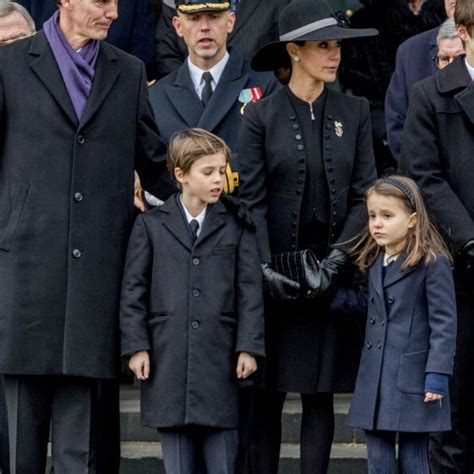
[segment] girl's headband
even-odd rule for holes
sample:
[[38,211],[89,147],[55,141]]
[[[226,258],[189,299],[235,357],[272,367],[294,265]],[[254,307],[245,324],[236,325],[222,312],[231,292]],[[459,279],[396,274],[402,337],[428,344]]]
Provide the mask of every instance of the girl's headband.
[[411,206],[413,211],[417,210],[416,209],[416,205],[415,198],[412,192],[408,186],[406,184],[399,180],[395,178],[387,177],[388,178],[384,178],[380,181],[383,183],[389,184],[395,187],[401,191],[406,197],[410,203]]

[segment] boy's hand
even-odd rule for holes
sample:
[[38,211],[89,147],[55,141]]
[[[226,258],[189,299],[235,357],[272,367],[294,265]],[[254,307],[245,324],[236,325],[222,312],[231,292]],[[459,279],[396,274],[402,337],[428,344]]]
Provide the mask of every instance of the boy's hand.
[[251,354],[242,351],[239,355],[237,365],[236,371],[238,379],[246,379],[250,375],[257,370],[257,364],[255,359]]
[[424,402],[431,402],[437,400],[441,400],[443,397],[443,395],[436,393],[430,392],[426,392],[425,395]]
[[133,372],[137,378],[137,379],[142,380],[146,380],[149,378],[150,370],[150,360],[149,355],[147,351],[139,351],[134,353],[130,359],[129,363],[129,367]]

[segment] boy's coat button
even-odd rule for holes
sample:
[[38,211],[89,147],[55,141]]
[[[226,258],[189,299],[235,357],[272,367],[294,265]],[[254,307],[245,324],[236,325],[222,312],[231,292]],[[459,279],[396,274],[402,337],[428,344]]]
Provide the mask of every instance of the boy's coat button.
[[191,327],[195,329],[199,328],[200,325],[198,321],[192,321],[191,326],[193,326]]
[[192,261],[193,265],[199,265],[200,263],[200,259],[196,257],[195,259],[194,257]]
[[200,291],[198,289],[194,289],[192,292],[192,295],[195,297],[199,297],[200,295]]

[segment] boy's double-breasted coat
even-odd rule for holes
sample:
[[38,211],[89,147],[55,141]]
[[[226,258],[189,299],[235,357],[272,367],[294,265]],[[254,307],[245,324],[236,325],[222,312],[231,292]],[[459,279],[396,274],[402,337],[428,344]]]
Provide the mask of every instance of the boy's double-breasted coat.
[[117,376],[120,372],[119,308],[121,278],[127,241],[133,222],[134,168],[144,175],[154,159],[159,160],[162,145],[148,101],[144,66],[140,61],[106,43],[101,43],[91,93],[81,121],[77,118],[52,51],[43,32],[39,32],[35,36],[1,48],[0,57],[0,372],[19,375],[67,375],[104,378]]
[[[317,204],[319,196],[329,203],[326,242],[331,245],[348,241],[362,229],[366,221],[364,193],[376,176],[371,137],[369,106],[365,99],[349,96],[328,90],[321,123],[321,143],[314,143],[314,147],[306,149],[305,144],[313,142],[312,137],[304,137],[301,124],[287,90],[283,88],[262,101],[247,105],[239,139],[239,165],[240,181],[239,196],[249,206],[256,223],[259,255],[262,262],[271,262],[271,255],[298,249],[301,216],[309,204],[303,198],[308,179],[308,167],[311,160],[321,160],[325,185],[322,189],[309,182]],[[351,340],[357,339],[347,323],[339,325],[328,317],[328,309],[324,302],[313,302],[302,308],[290,303],[277,302],[268,306],[266,319],[267,365],[265,385],[269,388],[305,393],[352,390],[357,360],[351,355]],[[354,361],[354,368],[349,361]]]
[[446,257],[439,255],[435,261],[426,264],[422,261],[418,265],[399,271],[406,257],[402,255],[393,263],[384,280],[382,275],[383,257],[382,251],[370,269],[369,278],[369,296],[366,335],[354,394],[347,422],[351,426],[369,430],[383,430],[407,432],[430,432],[450,430],[450,412],[449,395],[441,401],[424,403],[426,373],[452,374],[456,339],[456,309],[453,279],[449,262]]
[[129,244],[123,284],[121,312],[122,354],[129,354],[141,350],[149,350],[151,361],[150,379],[142,383],[141,400],[142,421],[145,425],[162,428],[190,425],[201,425],[222,428],[235,428],[237,424],[238,387],[236,373],[237,354],[243,351],[264,357],[262,282],[254,231],[243,227],[220,201],[208,208],[202,231],[193,246],[188,227],[181,214],[174,195],[161,207],[137,218]]

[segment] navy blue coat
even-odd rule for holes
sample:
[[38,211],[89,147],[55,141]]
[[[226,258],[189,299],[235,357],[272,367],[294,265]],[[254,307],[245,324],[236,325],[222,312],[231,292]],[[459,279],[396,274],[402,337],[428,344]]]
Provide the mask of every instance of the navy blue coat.
[[139,350],[149,350],[151,358],[151,378],[142,384],[141,403],[143,424],[154,427],[171,427],[189,425],[201,425],[222,428],[236,428],[238,419],[238,385],[235,370],[238,353],[243,351],[264,357],[262,280],[254,231],[238,222],[220,201],[208,208],[202,231],[193,246],[189,229],[182,216],[174,195],[162,206],[138,217],[129,242],[122,293],[121,315],[122,353],[129,354]]
[[423,263],[400,272],[404,257],[400,256],[384,280],[382,276],[383,254],[381,252],[369,272],[369,302],[365,340],[354,395],[347,422],[350,426],[370,430],[383,430],[407,432],[430,432],[450,430],[449,396],[437,402],[424,403],[425,374],[429,372],[452,375],[456,336],[456,309],[452,273],[447,257],[438,256],[436,261],[427,265]]
[[[107,39],[108,42],[128,53],[134,55],[143,61],[147,67],[153,66],[156,61],[155,36],[155,18],[151,9],[149,0],[127,0],[118,2],[118,19],[114,21],[110,29]],[[29,11],[35,22],[37,30],[42,29],[43,23],[56,11],[57,7],[54,0],[17,0],[17,2],[23,6]]]
[[385,114],[388,144],[395,159],[400,161],[401,137],[403,128],[406,118],[408,107],[409,94],[412,86],[417,82],[436,73],[437,69],[432,59],[437,53],[437,48],[436,38],[439,31],[438,27],[413,36],[400,45],[396,57],[396,66],[386,93],[385,102]]

